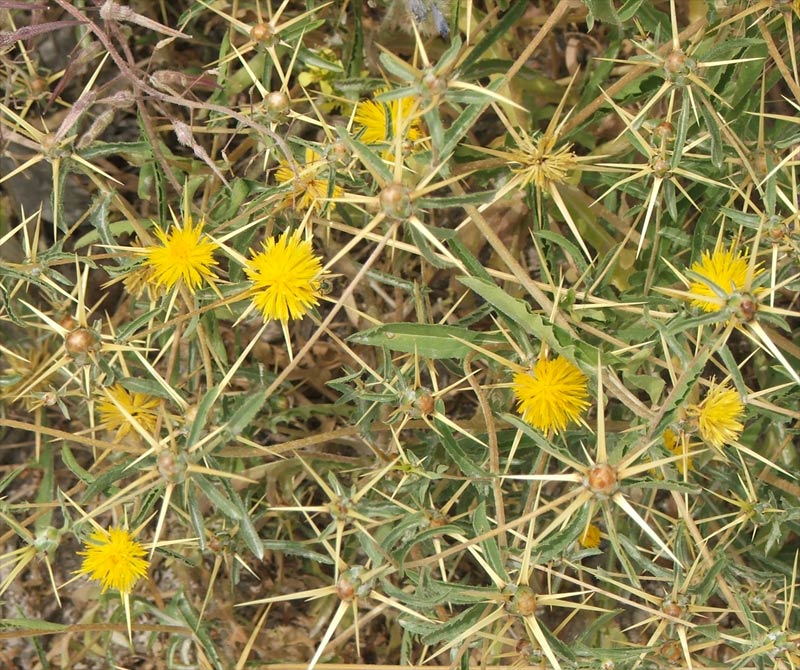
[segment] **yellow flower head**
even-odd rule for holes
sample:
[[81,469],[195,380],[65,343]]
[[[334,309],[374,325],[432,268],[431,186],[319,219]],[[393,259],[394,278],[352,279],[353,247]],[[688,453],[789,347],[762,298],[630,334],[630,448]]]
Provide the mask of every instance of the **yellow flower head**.
[[518,402],[517,409],[522,415],[523,420],[543,432],[559,432],[564,430],[569,422],[577,422],[581,414],[589,405],[586,377],[579,369],[566,359],[560,356],[554,359],[540,358],[531,372],[523,372],[515,374],[513,382],[513,390]]
[[679,441],[675,433],[672,429],[668,428],[663,432],[663,440],[665,448],[674,455],[679,455],[683,456],[680,460],[676,461],[678,470],[682,476],[688,470],[693,470],[692,458],[686,455],[686,450],[683,441]]
[[324,172],[329,172],[329,165],[320,154],[307,146],[305,153],[305,162],[297,176],[286,163],[281,163],[275,174],[276,180],[279,184],[292,183],[293,187],[286,200],[292,201],[296,209],[307,210],[312,207],[318,210],[322,209],[328,198],[341,198],[344,193],[343,189],[329,178]]
[[124,595],[129,594],[136,581],[147,574],[149,563],[145,557],[146,551],[142,545],[132,537],[128,530],[114,526],[107,531],[100,529],[93,531],[84,549],[77,554],[85,557],[77,574],[84,574],[102,583],[103,594],[109,588],[114,588]]
[[[732,246],[729,250],[719,249],[712,252],[704,251],[700,261],[692,264],[691,269],[700,279],[692,282],[689,287],[689,291],[694,297],[691,304],[707,312],[720,311],[725,305],[727,299],[733,294],[746,288],[749,260],[747,253],[743,252],[736,252]],[[755,276],[759,275],[761,270],[756,270]]]
[[737,440],[744,427],[740,420],[744,412],[744,407],[737,392],[723,384],[711,389],[702,402],[696,405],[689,405],[686,410],[687,416],[696,419],[700,436],[707,443],[718,449]]
[[[314,84],[318,84],[321,92],[327,96],[333,96],[335,92],[332,83],[344,73],[344,66],[333,50],[329,48],[322,48],[315,54],[318,59],[317,65],[311,64],[297,76],[298,82],[303,88],[307,88]],[[328,66],[321,66],[323,63],[328,63]]]
[[[158,398],[140,392],[130,392],[119,384],[115,384],[106,389],[106,396],[96,404],[102,425],[109,431],[116,431],[117,440],[123,437],[132,431],[131,419],[135,420],[141,428],[150,434],[154,430],[157,417],[156,410],[159,404]],[[125,415],[120,408],[124,408],[130,418]]]
[[297,229],[292,235],[287,229],[279,238],[273,237],[263,243],[263,251],[256,253],[251,249],[252,258],[248,262],[245,271],[248,277],[253,283],[252,300],[266,320],[277,319],[285,322],[303,317],[311,307],[317,305],[320,294],[320,281],[323,274],[321,259],[313,254],[311,241],[301,239],[301,230]]
[[202,234],[203,220],[194,228],[191,217],[186,217],[182,228],[174,225],[167,234],[157,225],[154,232],[161,244],[144,248],[145,262],[152,270],[149,280],[157,286],[166,286],[169,290],[182,280],[192,294],[206,280],[213,282],[215,276],[211,267],[218,264],[213,258],[213,252],[219,248],[217,244]]
[[597,548],[600,546],[601,536],[600,530],[595,524],[589,524],[584,531],[579,540],[579,543],[585,548]]
[[[403,137],[413,141],[419,140],[422,136],[422,129],[419,119],[410,119],[414,106],[413,97],[407,96],[386,102],[372,100],[362,101],[357,105],[354,117],[355,122],[364,129],[359,139],[368,144],[378,144],[393,143],[398,128],[404,133]],[[381,89],[378,94],[386,91]]]
[[539,189],[548,190],[552,184],[563,184],[571,171],[578,167],[578,161],[575,154],[572,150],[572,144],[565,144],[557,148],[558,137],[547,132],[535,140],[525,137],[521,138],[520,148],[512,153],[514,161],[520,164],[519,168],[514,168],[514,172],[522,175],[522,187],[533,184]]

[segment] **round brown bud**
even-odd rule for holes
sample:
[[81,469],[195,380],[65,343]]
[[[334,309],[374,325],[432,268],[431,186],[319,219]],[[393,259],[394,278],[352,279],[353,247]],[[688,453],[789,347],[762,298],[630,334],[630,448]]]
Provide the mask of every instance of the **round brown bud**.
[[187,424],[192,424],[196,418],[199,410],[199,406],[193,404],[187,406],[184,412],[184,419]]
[[350,157],[350,151],[345,143],[341,140],[336,140],[330,147],[329,155],[330,159],[340,163],[344,163],[348,161]]
[[741,300],[739,307],[740,316],[744,322],[750,322],[754,320],[759,305],[749,297]]
[[674,75],[681,74],[685,72],[687,61],[686,55],[680,50],[673,50],[666,58],[664,62],[664,67],[667,72]]
[[443,526],[447,524],[447,517],[439,511],[435,510],[430,516],[429,525],[430,528],[438,528]]
[[524,585],[520,585],[513,597],[511,603],[511,611],[521,616],[528,616],[535,613],[537,605],[537,600],[536,595],[530,587]]
[[185,477],[186,467],[185,461],[180,457],[178,457],[170,451],[166,450],[159,455],[157,467],[162,478],[171,483],[176,484],[183,482]]
[[767,160],[768,156],[766,151],[762,149],[757,149],[751,156],[751,163],[757,175],[766,175],[770,169]]
[[280,395],[270,399],[271,407],[280,412],[288,411],[292,406],[291,400],[288,396],[284,395]]
[[95,332],[90,329],[84,327],[80,327],[73,330],[66,335],[64,345],[67,352],[74,358],[83,358],[96,351],[99,340]]
[[78,325],[77,320],[72,316],[67,314],[63,316],[59,323],[61,327],[68,331],[73,331]]
[[410,194],[408,189],[400,183],[391,183],[382,190],[379,197],[382,211],[388,217],[394,219],[402,219],[407,218],[410,214]]
[[653,171],[655,175],[659,178],[664,178],[668,176],[670,172],[670,166],[668,162],[662,158],[657,158],[653,163]]
[[674,126],[670,123],[665,121],[658,124],[654,132],[657,137],[665,139],[671,139],[674,135]]
[[661,656],[666,660],[673,663],[683,658],[680,642],[676,640],[671,640],[666,642],[661,646],[660,651]]
[[614,468],[607,464],[596,464],[589,472],[586,478],[585,485],[592,493],[604,496],[610,496],[614,494],[619,486],[616,472]]
[[39,142],[42,149],[42,153],[46,156],[50,156],[56,146],[56,137],[54,133],[47,133],[42,135]]
[[46,79],[42,77],[36,77],[30,81],[30,88],[31,92],[35,95],[39,95],[45,92],[48,88],[48,83]]
[[350,602],[355,598],[356,592],[356,587],[348,576],[342,576],[337,583],[336,588],[337,595],[343,602]]
[[661,608],[664,613],[669,616],[676,618],[681,618],[683,612],[683,608],[679,604],[668,600],[663,603]]
[[265,103],[269,111],[273,114],[278,115],[282,115],[286,113],[290,106],[290,99],[283,91],[272,91],[266,96]]
[[418,397],[416,401],[416,408],[421,415],[427,416],[433,413],[435,409],[435,401],[433,397],[430,393],[424,393]]
[[269,42],[275,35],[273,27],[271,24],[262,22],[253,26],[250,32],[250,37],[255,41],[261,43]]
[[431,96],[438,96],[444,94],[447,89],[447,80],[444,78],[436,75],[432,72],[427,72],[423,77],[423,83],[427,90]]

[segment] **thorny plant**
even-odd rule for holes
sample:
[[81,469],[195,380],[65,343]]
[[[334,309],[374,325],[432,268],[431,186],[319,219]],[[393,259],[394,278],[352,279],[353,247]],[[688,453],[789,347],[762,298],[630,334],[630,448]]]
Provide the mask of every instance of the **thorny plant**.
[[24,667],[133,667],[143,655],[159,667],[358,667],[795,668],[800,664],[800,621],[796,603],[800,493],[797,477],[799,257],[797,2],[588,1],[270,2],[255,0],[141,3],[0,2],[0,329],[0,665]]

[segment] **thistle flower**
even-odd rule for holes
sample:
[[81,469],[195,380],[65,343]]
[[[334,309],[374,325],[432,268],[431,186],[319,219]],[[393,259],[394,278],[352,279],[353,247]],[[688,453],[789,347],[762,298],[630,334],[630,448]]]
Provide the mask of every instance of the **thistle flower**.
[[[159,400],[148,394],[136,392],[130,392],[118,383],[106,389],[106,396],[96,404],[102,425],[109,431],[116,431],[116,439],[120,439],[132,431],[131,418],[144,430],[151,433],[155,428],[157,416],[155,411],[159,404]],[[129,417],[125,415],[120,408],[124,408]]]
[[[318,64],[327,63],[323,66],[313,64],[309,64],[306,69],[299,73],[297,80],[303,88],[308,88],[313,84],[317,84],[322,94],[327,97],[332,97],[336,94],[332,83],[344,74],[344,67],[341,61],[332,49],[326,47],[317,51],[315,55],[318,59]],[[339,103],[325,103],[328,107],[328,112]]]
[[[359,139],[368,144],[377,144],[392,143],[398,129],[404,132],[404,137],[412,141],[418,141],[422,136],[422,128],[418,119],[410,120],[413,109],[414,101],[412,97],[408,96],[386,102],[372,100],[362,101],[357,105],[354,117],[355,122],[364,129]],[[381,89],[378,94],[386,91]]]
[[203,234],[203,220],[193,227],[192,217],[186,216],[182,228],[175,224],[167,234],[157,224],[154,232],[161,244],[143,248],[145,258],[145,265],[153,269],[148,279],[157,286],[164,286],[169,290],[182,280],[192,294],[205,280],[213,282],[215,276],[211,267],[218,264],[213,258],[213,253],[219,246]]
[[672,429],[668,428],[663,432],[663,442],[666,449],[674,455],[679,455],[683,456],[680,460],[676,461],[678,470],[681,475],[685,475],[687,470],[694,470],[691,456],[685,456],[685,450],[683,442],[678,440],[678,438]]
[[317,305],[320,294],[320,287],[323,271],[320,259],[313,254],[311,241],[301,239],[301,230],[297,229],[292,235],[287,229],[279,238],[274,237],[263,243],[263,250],[257,254],[251,249],[252,258],[248,262],[245,271],[249,279],[253,282],[252,301],[266,320],[277,319],[286,322],[290,319],[298,319],[305,315],[311,307]]
[[[733,247],[726,249],[717,249],[712,252],[704,251],[700,261],[692,264],[691,271],[700,278],[692,282],[689,287],[689,292],[694,296],[691,302],[692,306],[699,308],[707,312],[721,311],[732,294],[746,289],[749,261],[748,254],[742,251],[736,252]],[[758,269],[756,276],[761,273]]]
[[276,181],[280,184],[292,183],[293,188],[286,200],[292,200],[296,209],[305,210],[314,207],[318,210],[322,208],[327,198],[339,198],[343,196],[344,192],[342,188],[329,178],[319,176],[322,172],[329,169],[329,165],[320,154],[308,146],[305,151],[305,164],[297,175],[287,164],[282,163],[275,173]]
[[579,540],[580,545],[585,548],[597,548],[600,546],[601,536],[600,530],[595,524],[589,524],[584,531]]
[[701,403],[688,406],[686,410],[687,417],[696,420],[699,433],[703,440],[718,449],[737,440],[744,427],[740,420],[745,410],[737,392],[723,384],[711,389]]
[[547,191],[554,185],[565,183],[569,173],[580,165],[570,143],[556,148],[558,137],[553,134],[545,133],[535,140],[527,137],[520,138],[520,148],[512,152],[512,160],[521,166],[513,168],[514,172],[520,175],[522,179],[521,183],[523,187],[533,183],[537,188]]
[[77,574],[84,574],[101,583],[103,594],[109,587],[118,590],[124,597],[128,595],[137,580],[147,574],[149,563],[145,558],[146,552],[145,548],[131,536],[128,530],[118,527],[113,527],[108,530],[98,529],[92,533],[83,551],[76,552],[85,558]]
[[561,356],[554,359],[540,358],[536,363],[531,372],[521,372],[514,375],[513,390],[518,402],[517,409],[524,421],[544,432],[562,432],[569,422],[578,422],[581,414],[589,405],[586,377],[578,368]]

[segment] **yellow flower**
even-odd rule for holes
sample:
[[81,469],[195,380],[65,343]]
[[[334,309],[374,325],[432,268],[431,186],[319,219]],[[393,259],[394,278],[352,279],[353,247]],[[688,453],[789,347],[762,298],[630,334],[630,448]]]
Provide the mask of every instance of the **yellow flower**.
[[560,356],[554,359],[540,358],[531,372],[523,372],[515,374],[513,382],[513,390],[518,402],[517,409],[522,415],[523,420],[544,432],[554,431],[559,432],[564,430],[569,422],[577,422],[581,414],[588,406],[587,379],[580,370],[567,360]]
[[202,234],[203,221],[193,228],[191,216],[185,218],[182,228],[175,224],[167,234],[157,224],[154,231],[161,244],[144,248],[145,265],[153,268],[149,280],[157,286],[166,286],[169,290],[182,280],[192,294],[201,285],[204,279],[213,282],[214,278],[212,267],[218,263],[213,259],[213,252],[218,248],[217,244]]
[[266,320],[277,319],[286,322],[290,319],[298,319],[305,315],[311,307],[317,304],[320,293],[320,283],[323,273],[320,259],[313,254],[311,241],[301,239],[301,230],[297,229],[292,235],[287,229],[279,238],[273,237],[263,243],[263,251],[256,253],[252,250],[253,257],[249,260],[245,271],[249,279],[253,282],[252,301],[261,312]]
[[[364,128],[359,139],[368,144],[378,144],[393,143],[398,127],[404,133],[403,137],[415,142],[422,137],[422,129],[419,120],[410,118],[414,107],[413,97],[408,96],[386,102],[371,100],[359,102],[357,106],[354,117],[355,122]],[[382,90],[378,94],[386,92]]]
[[702,402],[696,405],[689,405],[686,410],[687,416],[696,420],[700,436],[706,442],[718,449],[737,440],[744,427],[740,420],[745,410],[737,392],[723,384],[711,389]]
[[514,168],[514,172],[522,175],[521,187],[525,187],[532,183],[538,188],[544,190],[549,190],[552,185],[565,183],[569,173],[579,165],[576,155],[572,150],[572,144],[566,144],[556,148],[559,137],[547,133],[535,140],[523,136],[520,148],[512,153],[514,161],[520,164],[520,168]]
[[[317,65],[311,64],[297,76],[298,82],[304,88],[308,88],[314,83],[318,84],[321,92],[326,96],[333,96],[335,92],[332,84],[337,78],[342,76],[344,72],[344,67],[340,59],[338,59],[334,51],[329,48],[323,48],[315,53]],[[321,66],[322,62],[330,65]]]
[[[691,304],[707,312],[720,311],[725,305],[731,295],[746,288],[749,260],[748,255],[743,252],[736,252],[732,246],[729,250],[717,249],[713,252],[703,251],[700,261],[692,264],[691,271],[701,278],[692,282],[689,287],[689,291],[694,297]],[[761,271],[757,270],[756,277]]]
[[155,411],[159,404],[159,399],[144,393],[134,392],[132,393],[119,384],[115,384],[105,390],[107,395],[96,404],[102,425],[109,431],[116,431],[116,438],[120,439],[132,431],[131,420],[121,411],[120,407],[148,433],[152,433],[156,424],[157,415]]
[[663,434],[663,440],[665,448],[674,455],[679,455],[683,456],[680,460],[676,461],[678,470],[682,476],[688,470],[693,470],[692,458],[685,455],[685,449],[683,441],[679,442],[677,437],[673,430],[667,428]]
[[601,540],[601,536],[599,528],[595,524],[590,524],[584,531],[579,540],[579,543],[586,548],[598,548]]
[[142,545],[132,537],[128,530],[113,526],[107,531],[98,528],[91,535],[84,550],[76,553],[85,557],[81,567],[76,574],[84,574],[93,579],[101,582],[103,594],[109,588],[114,588],[124,596],[129,594],[136,581],[147,574],[149,563],[145,557],[146,551]]
[[326,204],[325,200],[329,198],[339,198],[343,196],[344,192],[342,188],[328,178],[323,178],[319,176],[321,172],[330,170],[328,162],[322,159],[321,155],[308,146],[305,151],[305,164],[296,176],[292,169],[285,163],[281,163],[275,174],[276,180],[279,184],[292,183],[293,188],[285,200],[291,201],[296,209],[305,210],[314,207],[319,210]]

